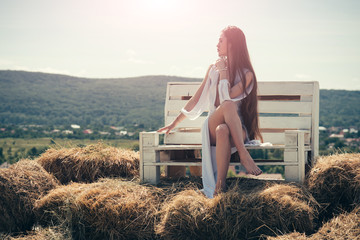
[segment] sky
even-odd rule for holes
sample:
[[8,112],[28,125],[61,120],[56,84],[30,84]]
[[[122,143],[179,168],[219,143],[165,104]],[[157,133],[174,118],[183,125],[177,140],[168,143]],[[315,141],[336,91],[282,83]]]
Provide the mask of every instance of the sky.
[[164,75],[203,78],[209,65],[215,62],[218,57],[216,47],[222,29],[229,25],[234,25],[244,30],[251,59],[258,81],[319,81],[321,89],[335,89],[360,90],[360,0],[354,0],[189,0],[0,0],[0,70],[19,70],[58,73],[81,77],[96,78],[120,78],[150,75]]

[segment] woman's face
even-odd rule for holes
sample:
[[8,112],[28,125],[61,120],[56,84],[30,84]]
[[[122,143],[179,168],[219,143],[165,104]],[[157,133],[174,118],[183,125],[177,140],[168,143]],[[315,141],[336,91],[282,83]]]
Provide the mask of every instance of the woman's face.
[[227,40],[223,33],[222,33],[219,39],[219,41],[217,45],[217,48],[218,54],[220,57],[225,56],[227,56]]

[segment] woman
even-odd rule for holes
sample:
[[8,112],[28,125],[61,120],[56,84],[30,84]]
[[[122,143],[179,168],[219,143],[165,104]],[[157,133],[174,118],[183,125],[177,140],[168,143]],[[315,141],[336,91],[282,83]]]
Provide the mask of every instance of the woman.
[[225,182],[229,165],[231,154],[237,151],[239,155],[241,163],[246,169],[249,174],[258,175],[263,173],[256,165],[244,145],[251,139],[262,139],[258,125],[257,98],[257,83],[255,74],[248,53],[245,37],[242,31],[238,28],[233,26],[229,26],[222,31],[217,47],[219,58],[214,65],[210,65],[206,75],[201,85],[195,94],[188,102],[174,121],[169,125],[159,129],[158,132],[165,131],[167,135],[178,124],[187,117],[193,120],[200,116],[203,111],[209,106],[209,114],[202,127],[202,171],[204,188],[204,192],[208,197],[212,197],[220,192],[225,190]]

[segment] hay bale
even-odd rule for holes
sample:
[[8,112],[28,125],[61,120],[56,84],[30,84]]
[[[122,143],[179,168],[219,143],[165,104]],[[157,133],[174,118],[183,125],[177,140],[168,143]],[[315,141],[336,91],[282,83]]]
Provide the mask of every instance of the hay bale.
[[350,213],[345,212],[335,217],[326,223],[314,234],[308,237],[303,234],[296,232],[276,237],[270,237],[266,239],[270,240],[304,240],[308,239],[315,240],[331,240],[346,239],[350,239],[354,240],[356,239],[360,239],[360,207],[357,207]]
[[109,177],[123,177],[132,178],[139,175],[139,153],[129,150],[106,146],[104,144],[98,143],[98,144],[80,148],[81,147],[66,149],[67,148],[57,149],[49,149],[36,160],[49,172],[53,174],[62,184],[66,184],[72,181],[75,182],[85,182],[90,183],[95,181],[100,178]]
[[218,207],[218,218],[222,225],[222,236],[227,239],[244,239],[266,235],[273,236],[280,233],[291,232],[295,230],[308,233],[312,233],[315,226],[313,221],[317,216],[317,211],[318,205],[314,198],[305,189],[289,184],[269,184],[268,186],[255,188],[252,192],[242,191],[241,186],[235,185],[227,192],[222,195]]
[[22,160],[7,169],[0,169],[0,232],[9,232],[30,230],[35,222],[35,216],[33,210],[33,206],[36,200],[58,185],[58,181],[41,167],[38,163],[32,160]]
[[160,182],[157,186],[163,190],[168,197],[170,197],[185,190],[195,190],[202,189],[202,179],[199,177],[189,176],[191,177],[182,177],[177,179],[175,178],[165,178],[167,177],[161,178]]
[[337,155],[328,156],[319,158],[309,173],[306,183],[307,187],[317,201],[322,205],[324,210],[320,214],[320,220],[327,220],[340,213],[344,210],[351,211],[355,205],[360,205],[360,154],[335,154]]
[[150,186],[143,186],[130,182],[111,179],[103,179],[98,182],[90,184],[71,184],[54,190],[37,202],[36,207],[37,212],[42,212],[43,216],[50,212],[51,216],[43,217],[43,219],[50,219],[67,226],[71,229],[74,239],[147,239],[155,236],[154,229],[154,224],[157,210],[159,207],[159,199],[162,194],[160,190]]
[[47,228],[37,228],[36,230],[27,232],[26,234],[18,235],[19,236],[4,235],[0,235],[0,239],[7,240],[70,240],[71,236],[68,231],[61,228],[55,227],[51,227]]
[[164,239],[221,239],[221,235],[219,235],[219,230],[218,223],[215,212],[215,207],[218,202],[219,198],[209,199],[202,194],[194,190],[185,190],[172,197],[169,201],[165,202],[163,207],[160,212],[161,220],[156,229],[157,234]]
[[242,239],[257,238],[263,235],[275,235],[281,233],[291,232],[295,230],[308,233],[312,233],[315,227],[314,220],[317,216],[318,205],[316,201],[307,190],[294,185],[286,184],[260,184],[251,190],[246,186],[243,187],[238,180],[231,185],[229,190],[213,199],[208,199],[201,194],[193,190],[187,190],[176,195],[169,201],[164,203],[161,213],[162,217],[157,229],[157,233],[162,237],[166,239],[202,239],[205,237],[208,239]]
[[326,223],[320,228],[318,232],[311,236],[311,239],[316,240],[329,240],[346,239],[350,239],[354,240],[356,239],[360,239],[360,208],[358,205],[353,211],[349,213],[345,212],[332,219]]
[[37,223],[45,227],[55,225],[63,226],[66,228],[72,228],[79,223],[79,217],[77,214],[80,210],[75,203],[75,201],[79,194],[94,186],[90,184],[78,183],[73,183],[66,186],[60,186],[52,190],[46,195],[35,202],[34,207],[34,211],[37,219]]
[[308,238],[304,233],[294,232],[293,233],[282,235],[275,237],[268,237],[267,240],[308,240]]

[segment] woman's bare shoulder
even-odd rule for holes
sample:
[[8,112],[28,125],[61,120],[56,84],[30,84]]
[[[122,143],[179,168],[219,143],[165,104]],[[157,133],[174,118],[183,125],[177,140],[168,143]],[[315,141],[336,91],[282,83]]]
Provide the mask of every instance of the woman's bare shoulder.
[[246,82],[247,84],[251,82],[252,82],[252,81],[254,77],[254,75],[252,71],[248,70],[247,72],[246,70],[245,76]]

